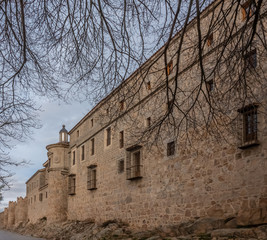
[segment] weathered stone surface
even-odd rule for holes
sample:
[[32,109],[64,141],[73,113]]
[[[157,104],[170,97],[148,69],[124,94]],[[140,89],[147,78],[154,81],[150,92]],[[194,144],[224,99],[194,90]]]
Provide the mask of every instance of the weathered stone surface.
[[266,240],[267,238],[267,225],[262,225],[264,226],[260,226],[254,229],[254,231],[257,237],[257,239],[262,240]]
[[207,215],[210,217],[214,217],[218,218],[223,216],[224,214],[224,212],[222,208],[220,207],[222,206],[217,205],[210,207],[207,211]]
[[205,219],[199,219],[196,221],[190,226],[186,229],[189,234],[202,234],[207,233],[213,230],[214,229],[223,228],[224,226],[224,220],[222,219],[211,218],[207,218]]
[[252,229],[248,229],[242,228],[244,229],[218,229],[211,232],[211,236],[214,237],[220,237],[237,238],[243,238],[247,239],[252,238],[256,238],[257,236],[253,230]]
[[236,218],[230,218],[232,219],[227,219],[225,222],[225,228],[237,228],[237,222]]
[[238,227],[239,226],[245,226],[262,224],[267,223],[267,211],[265,206],[257,208],[249,209],[242,209],[239,213],[236,219]]

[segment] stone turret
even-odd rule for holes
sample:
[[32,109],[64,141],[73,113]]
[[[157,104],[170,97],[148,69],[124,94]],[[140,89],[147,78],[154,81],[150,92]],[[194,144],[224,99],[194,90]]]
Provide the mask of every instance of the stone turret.
[[65,128],[65,124],[59,133],[59,142],[55,144],[51,144],[46,147],[48,151],[47,156],[48,154],[48,159],[49,163],[48,172],[49,176],[48,178],[49,194],[48,203],[49,209],[47,214],[47,218],[48,222],[58,222],[63,221],[67,219],[67,204],[68,194],[67,190],[68,182],[68,170],[69,164],[67,160],[68,158],[69,145],[68,138],[68,132]]

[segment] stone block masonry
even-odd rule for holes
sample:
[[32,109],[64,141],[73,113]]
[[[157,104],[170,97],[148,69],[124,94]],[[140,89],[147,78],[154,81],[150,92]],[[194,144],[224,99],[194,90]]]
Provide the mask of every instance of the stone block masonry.
[[[154,145],[153,133],[146,138],[144,132],[148,131],[157,117],[163,116],[170,105],[166,100],[166,92],[162,90],[165,84],[164,72],[165,66],[162,56],[149,74],[149,87],[141,85],[148,80],[140,78],[143,68],[163,52],[163,47],[137,71],[128,78],[120,88],[115,90],[87,114],[68,132],[64,125],[59,133],[59,142],[47,146],[47,160],[40,169],[26,182],[27,192],[26,198],[18,198],[16,202],[10,202],[8,207],[0,216],[1,225],[10,228],[23,222],[36,223],[40,219],[49,223],[62,222],[67,220],[80,221],[91,219],[97,224],[112,220],[121,221],[128,224],[133,228],[150,230],[160,227],[165,232],[169,232],[169,226],[179,226],[182,234],[183,223],[187,223],[186,234],[193,232],[199,234],[224,227],[230,228],[267,225],[267,104],[266,93],[267,60],[266,49],[260,44],[266,33],[259,31],[256,40],[258,66],[257,71],[258,81],[254,82],[253,76],[249,75],[247,81],[252,81],[251,90],[259,102],[239,102],[234,95],[217,123],[204,121],[199,111],[195,111],[196,120],[181,126],[181,135],[175,135],[170,122],[164,125],[158,137],[161,141]],[[195,21],[191,21],[186,34],[185,41],[186,47],[181,56],[182,60],[179,87],[184,89],[184,93],[190,92],[200,80],[199,66],[194,62],[196,58],[188,46],[197,39]],[[225,82],[231,81],[227,78],[219,79],[227,67],[221,62],[218,76],[213,77],[218,91],[210,94],[219,105],[221,100],[218,92],[223,91]],[[203,59],[206,69],[212,68],[213,60],[220,49],[219,38],[217,38],[218,43],[204,49],[207,53]],[[234,231],[228,230],[214,232],[214,239],[219,239],[219,235],[236,236],[252,233],[248,230]],[[211,13],[219,14],[218,9],[211,4],[203,13],[204,23],[209,23]],[[179,34],[171,40],[169,55],[173,55],[178,47]],[[141,86],[136,96],[128,96],[128,89],[135,90],[134,86]],[[235,116],[227,129],[223,126],[230,116]],[[175,108],[171,115],[178,121],[181,117]],[[174,76],[169,73],[170,88],[174,87]],[[211,134],[212,130],[222,132],[222,138]],[[207,112],[207,105],[203,104],[201,111]],[[214,33],[214,40],[219,31],[217,29]],[[262,9],[266,11],[266,0]],[[242,26],[242,20],[240,19],[238,27]],[[202,91],[211,91],[210,87]],[[174,60],[171,65],[177,66]],[[266,24],[266,16],[262,22]],[[222,141],[225,136],[228,141]],[[127,95],[125,99],[120,98]],[[141,139],[139,133],[143,134]]]

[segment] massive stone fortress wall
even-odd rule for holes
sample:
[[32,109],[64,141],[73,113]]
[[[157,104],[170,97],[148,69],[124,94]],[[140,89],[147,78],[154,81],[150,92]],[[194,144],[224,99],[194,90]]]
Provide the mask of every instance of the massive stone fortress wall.
[[[5,226],[10,227],[23,221],[35,222],[42,217],[51,222],[69,220],[83,220],[92,218],[99,222],[114,219],[120,219],[135,227],[150,228],[189,221],[193,219],[209,217],[228,218],[236,218],[240,226],[266,223],[267,195],[267,176],[266,171],[267,149],[267,136],[266,87],[259,87],[258,82],[253,83],[253,94],[258,96],[259,106],[257,104],[257,138],[249,141],[244,141],[244,112],[252,107],[245,102],[241,104],[234,95],[229,104],[224,107],[228,108],[227,114],[237,116],[231,125],[232,133],[220,128],[227,137],[228,142],[220,141],[203,128],[203,116],[196,113],[196,121],[189,125],[187,134],[177,136],[169,125],[162,125],[163,130],[158,138],[163,139],[155,145],[150,140],[155,136],[142,134],[152,127],[154,122],[164,115],[169,106],[164,89],[165,64],[162,56],[149,72],[146,79],[142,79],[142,69],[131,76],[120,89],[115,91],[92,110],[70,131],[70,143],[65,127],[61,130],[59,143],[47,145],[48,159],[44,164],[44,168],[36,172],[27,182],[27,199],[18,199],[17,203],[10,203],[9,207],[0,216]],[[182,53],[181,73],[179,75],[179,88],[184,90],[183,98],[189,97],[185,95],[199,84],[200,70],[195,61],[196,57],[192,49],[197,37],[194,19],[187,30]],[[205,67],[212,68],[216,56],[220,51],[221,28],[213,33],[214,46],[205,45],[203,49],[207,54],[203,61]],[[266,86],[267,60],[266,51],[261,44],[256,44],[259,79],[263,78],[262,86]],[[173,38],[168,51],[173,69],[169,75],[170,88],[174,88],[176,59],[172,58],[178,49],[179,34]],[[227,78],[226,66],[221,64],[220,73],[213,80],[216,84],[215,91],[211,94],[216,95],[216,90],[223,91]],[[212,5],[203,12],[204,24],[210,21],[210,13],[218,10]],[[163,52],[159,51],[144,66],[158,57]],[[179,120],[179,114],[174,109],[172,116]],[[140,91],[133,95],[136,86],[141,86]],[[238,28],[242,28],[242,20],[240,16]],[[211,122],[209,128],[216,128]],[[202,105],[202,110],[206,111],[206,106]],[[190,146],[186,145],[190,136]],[[264,35],[259,30],[259,37]],[[253,81],[253,76],[247,79]],[[194,124],[198,126],[195,132]],[[207,29],[203,25],[203,32]],[[254,42],[261,42],[257,38]],[[211,90],[207,88],[205,93]]]
[[3,228],[11,228],[15,226],[17,226],[22,223],[26,223],[28,220],[28,210],[27,197],[23,198],[18,196],[17,201],[10,201],[9,204],[8,208],[5,208],[4,212],[0,213],[0,227]]

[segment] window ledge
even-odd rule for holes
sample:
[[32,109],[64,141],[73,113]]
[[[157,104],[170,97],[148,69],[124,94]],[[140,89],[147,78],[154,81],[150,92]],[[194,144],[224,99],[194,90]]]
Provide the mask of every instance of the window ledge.
[[94,187],[92,188],[88,188],[88,190],[96,190],[97,188],[98,187]]
[[131,177],[127,178],[127,180],[131,180],[140,179],[143,177],[141,176],[133,176],[135,177]]
[[237,147],[240,149],[244,149],[255,146],[257,146],[261,143],[257,140],[255,140],[248,142],[244,142],[241,146]]
[[75,193],[70,193],[67,195],[75,195]]

